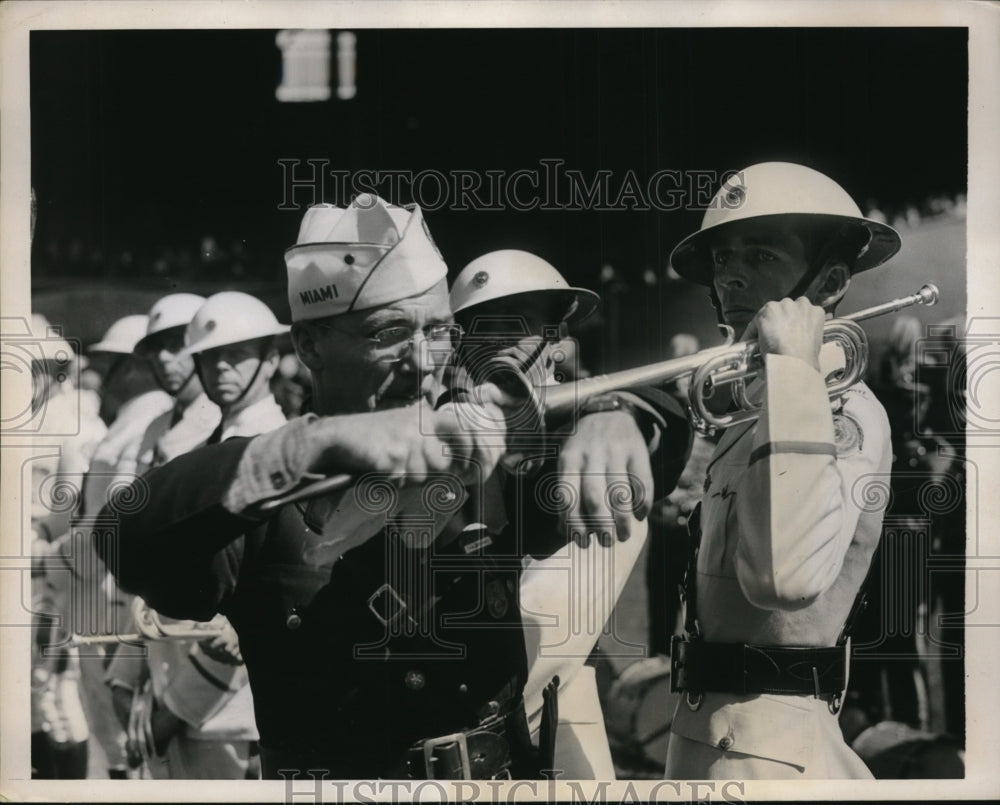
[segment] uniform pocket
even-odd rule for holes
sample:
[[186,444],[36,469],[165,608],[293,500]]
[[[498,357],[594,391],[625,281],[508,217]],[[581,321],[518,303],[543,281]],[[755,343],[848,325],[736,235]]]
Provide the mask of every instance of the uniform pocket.
[[672,732],[694,741],[728,752],[735,752],[783,762],[803,768],[814,751],[817,714],[811,702],[800,697],[763,694],[752,696],[741,696],[708,692],[698,710],[691,710],[685,697],[680,700],[671,728]]

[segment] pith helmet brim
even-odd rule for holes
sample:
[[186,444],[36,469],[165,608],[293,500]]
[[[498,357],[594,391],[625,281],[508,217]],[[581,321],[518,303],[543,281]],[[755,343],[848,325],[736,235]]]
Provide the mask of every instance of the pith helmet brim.
[[840,225],[867,231],[867,242],[863,244],[852,268],[852,273],[858,273],[880,266],[898,252],[901,244],[900,235],[891,227],[873,219],[810,213],[782,213],[771,215],[746,217],[709,226],[690,235],[674,248],[670,256],[670,265],[678,275],[693,282],[707,286],[712,284],[714,270],[710,247],[713,238],[738,221],[759,220],[790,221],[793,227],[800,223],[806,226],[828,224],[835,226]]

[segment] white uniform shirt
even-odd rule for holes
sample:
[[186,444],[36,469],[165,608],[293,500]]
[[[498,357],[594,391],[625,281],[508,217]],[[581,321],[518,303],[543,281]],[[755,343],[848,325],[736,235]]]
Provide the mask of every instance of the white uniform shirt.
[[252,437],[268,432],[284,425],[287,421],[282,409],[271,394],[230,416],[223,416],[222,432],[220,442],[235,437]]
[[83,510],[84,514],[96,514],[106,505],[108,490],[119,482],[126,485],[134,479],[138,466],[139,451],[143,436],[151,422],[160,415],[171,410],[174,401],[165,391],[156,390],[137,395],[122,405],[106,436],[99,444],[92,458],[84,489]]
[[[149,425],[140,444],[137,473],[142,474],[152,467],[161,465],[205,443],[219,424],[221,417],[220,409],[203,393],[182,409],[177,402],[174,409],[159,416]],[[171,425],[179,413],[181,418]]]
[[[696,587],[697,612],[703,637],[710,642],[821,646],[834,646],[862,582],[880,536],[892,455],[888,420],[882,406],[862,382],[850,388],[832,411],[824,381],[824,375],[797,358],[768,354],[764,389],[764,410],[757,422],[729,427],[718,444],[708,469],[702,508]],[[720,773],[750,778],[774,772],[753,767],[754,757],[778,762],[807,776],[864,776],[863,764],[846,746],[825,701],[810,696],[757,694],[741,695],[707,692],[698,710],[679,703],[670,731],[696,743],[671,744],[666,775],[683,774],[702,779]],[[748,757],[743,766],[734,765],[737,757]]]

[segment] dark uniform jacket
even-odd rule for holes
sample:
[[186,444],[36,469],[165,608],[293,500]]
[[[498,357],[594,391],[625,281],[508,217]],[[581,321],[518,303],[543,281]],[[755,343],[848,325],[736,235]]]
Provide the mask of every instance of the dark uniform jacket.
[[[124,588],[142,596],[155,609],[171,617],[207,620],[220,611],[234,624],[250,677],[266,774],[274,777],[280,768],[328,768],[335,777],[406,777],[407,771],[401,760],[414,742],[475,727],[487,717],[511,711],[516,739],[528,740],[518,708],[528,668],[517,597],[522,554],[546,555],[565,543],[552,537],[523,544],[518,534],[555,535],[553,514],[535,511],[520,479],[506,478],[499,469],[470,499],[429,549],[406,548],[399,529],[390,525],[378,537],[318,564],[303,558],[323,532],[310,503],[287,504],[265,520],[231,512],[221,505],[251,440],[236,438],[183,455],[136,482],[148,488],[131,490],[133,500],[149,495],[142,505],[111,504],[103,519],[118,521],[115,528],[95,532],[97,549]],[[688,428],[675,409],[666,408],[669,424],[653,457],[660,492],[670,492],[684,465],[689,441]]]

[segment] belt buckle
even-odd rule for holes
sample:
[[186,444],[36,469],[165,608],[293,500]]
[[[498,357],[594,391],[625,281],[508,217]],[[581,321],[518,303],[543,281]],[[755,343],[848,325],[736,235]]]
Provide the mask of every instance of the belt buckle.
[[844,689],[834,694],[828,703],[829,711],[835,716],[839,714],[844,702],[844,696],[849,683],[851,651],[851,637],[847,636],[843,646],[844,650]]
[[[380,623],[385,626],[394,621],[406,611],[407,607],[406,603],[390,584],[384,582],[368,599],[367,604],[369,609]],[[398,605],[398,611],[386,617],[376,608],[375,601],[386,593],[393,598],[394,598]],[[388,607],[385,612],[388,614]]]
[[424,763],[427,779],[436,779],[433,764],[434,759],[433,754],[434,748],[454,742],[458,744],[463,776],[462,780],[471,780],[471,766],[467,741],[465,733],[459,732],[443,736],[426,739],[423,744]]

